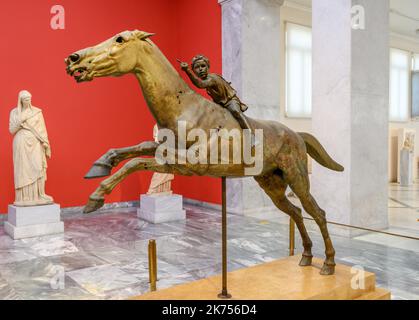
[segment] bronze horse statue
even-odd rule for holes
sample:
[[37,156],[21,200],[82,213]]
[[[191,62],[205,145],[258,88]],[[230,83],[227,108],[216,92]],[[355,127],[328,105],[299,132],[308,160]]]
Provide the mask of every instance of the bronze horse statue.
[[[238,123],[226,109],[204,98],[189,87],[155,44],[150,39],[152,34],[136,30],[123,32],[97,45],[73,53],[65,59],[67,72],[78,82],[90,81],[97,77],[116,76],[133,73],[139,81],[146,102],[159,127],[172,130],[178,139],[178,121],[187,122],[187,132],[197,128],[209,132],[213,128],[236,129],[242,131]],[[279,209],[289,215],[295,222],[301,235],[304,249],[299,266],[309,266],[312,262],[312,244],[304,224],[301,209],[293,205],[285,196],[288,185],[300,200],[305,211],[312,217],[319,227],[324,240],[326,258],[320,273],[324,275],[333,275],[335,268],[335,252],[328,232],[325,212],[320,208],[311,194],[307,165],[307,153],[321,165],[335,171],[341,171],[345,169],[333,160],[313,135],[305,133],[297,133],[276,121],[265,121],[247,118],[253,130],[263,129],[263,166],[261,172],[253,177]],[[118,149],[111,149],[96,161],[85,178],[93,178],[109,176],[112,168],[127,159],[131,159],[118,171],[103,181],[91,196],[83,211],[87,214],[103,206],[105,195],[110,193],[124,178],[135,171],[146,170],[163,173],[235,178],[244,176],[245,163],[217,164],[161,164],[152,157],[141,158],[141,156],[154,156],[159,144],[153,141],[146,141],[134,146]]]

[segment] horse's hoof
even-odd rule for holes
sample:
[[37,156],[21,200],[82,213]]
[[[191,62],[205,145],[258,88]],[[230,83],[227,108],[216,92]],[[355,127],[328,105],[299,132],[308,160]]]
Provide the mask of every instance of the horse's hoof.
[[310,256],[305,256],[303,255],[300,261],[299,266],[303,267],[307,266],[311,266],[312,264],[312,258],[314,257]]
[[91,179],[109,176],[111,173],[112,166],[105,164],[99,163],[95,163],[91,168],[84,178],[87,179]]
[[89,200],[86,206],[84,207],[83,212],[83,213],[87,214],[95,211],[102,207],[104,204],[104,198],[89,198]]
[[335,272],[335,265],[328,265],[325,263],[322,268],[320,272],[320,275],[333,275]]

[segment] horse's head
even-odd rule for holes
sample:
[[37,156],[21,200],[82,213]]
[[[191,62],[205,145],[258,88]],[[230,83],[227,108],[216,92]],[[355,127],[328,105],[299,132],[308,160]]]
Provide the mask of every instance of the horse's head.
[[140,55],[147,53],[152,45],[148,39],[152,34],[145,32],[136,30],[134,31],[124,31],[109,39],[95,46],[80,50],[69,55],[65,60],[67,67],[67,73],[75,78],[76,82],[91,81],[94,77],[118,76],[137,71],[136,68],[139,68]]

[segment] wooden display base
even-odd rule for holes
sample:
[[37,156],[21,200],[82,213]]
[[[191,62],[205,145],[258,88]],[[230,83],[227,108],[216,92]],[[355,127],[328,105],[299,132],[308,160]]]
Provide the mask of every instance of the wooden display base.
[[[365,271],[365,284],[364,289],[352,288],[351,283],[359,283],[354,278],[357,274],[351,273],[352,267],[337,264],[335,276],[321,276],[319,272],[324,260],[314,258],[312,267],[298,267],[301,256],[295,256],[228,273],[228,290],[234,300],[352,300],[356,299],[363,300],[389,300],[391,296],[389,291],[375,287],[375,274]],[[136,300],[216,300],[221,288],[221,275],[193,282],[133,297]]]

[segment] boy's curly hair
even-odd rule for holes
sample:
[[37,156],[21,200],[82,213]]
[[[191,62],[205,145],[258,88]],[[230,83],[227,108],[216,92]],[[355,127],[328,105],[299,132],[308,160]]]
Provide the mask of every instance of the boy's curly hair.
[[205,56],[200,54],[201,55],[197,55],[192,59],[192,63],[191,64],[193,69],[195,65],[198,61],[203,60],[207,65],[209,69],[210,67],[210,63],[209,59]]

